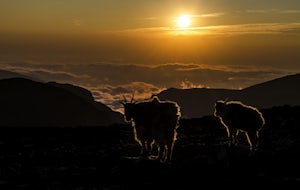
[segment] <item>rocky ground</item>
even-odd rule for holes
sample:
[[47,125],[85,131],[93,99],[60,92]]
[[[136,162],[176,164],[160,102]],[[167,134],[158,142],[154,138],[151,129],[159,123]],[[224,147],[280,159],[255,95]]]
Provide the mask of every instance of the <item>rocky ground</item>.
[[250,155],[244,136],[239,137],[241,144],[236,147],[228,147],[226,141],[226,132],[214,117],[210,116],[197,119],[182,119],[178,131],[178,138],[175,144],[172,163],[164,164],[138,157],[140,148],[134,140],[131,127],[127,125],[115,125],[102,127],[46,128],[22,128],[18,127],[12,128],[0,127],[0,189],[21,189],[74,190],[89,189],[93,190],[102,189],[159,189],[163,188],[172,189],[196,189],[209,185],[209,187],[220,186],[229,187],[240,183],[248,186],[265,184],[269,186],[286,185],[300,185],[300,142],[299,107],[282,107],[264,110],[267,124],[261,134],[260,148],[255,155]]

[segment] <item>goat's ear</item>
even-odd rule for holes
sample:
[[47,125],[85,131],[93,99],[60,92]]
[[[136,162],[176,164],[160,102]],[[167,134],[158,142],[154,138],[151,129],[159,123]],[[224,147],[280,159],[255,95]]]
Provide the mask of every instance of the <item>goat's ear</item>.
[[127,102],[127,100],[124,94],[122,94],[123,98],[123,100],[119,100],[118,102],[123,105],[125,105]]
[[127,100],[124,94],[123,95],[124,102],[122,103],[127,103]]
[[224,103],[227,103],[229,99],[228,96],[224,101]]

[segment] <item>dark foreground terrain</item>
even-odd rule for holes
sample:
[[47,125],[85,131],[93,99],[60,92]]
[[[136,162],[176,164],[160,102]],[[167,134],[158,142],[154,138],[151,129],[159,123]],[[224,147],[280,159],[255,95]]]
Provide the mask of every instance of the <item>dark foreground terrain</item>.
[[127,125],[114,125],[102,127],[82,127],[66,128],[56,127],[40,128],[0,127],[0,190],[4,189],[77,190],[89,189],[93,190],[104,189],[196,189],[218,187],[230,188],[240,184],[257,187],[262,184],[273,188],[279,185],[300,185],[300,136],[299,107],[284,106],[263,111],[267,124],[261,133],[260,148],[255,155],[249,155],[248,147],[243,136],[241,136],[241,146],[229,148],[226,145],[226,132],[214,117],[210,116],[197,119],[182,119],[178,131],[178,136],[175,144],[172,163],[163,164],[156,161],[139,158],[139,146],[134,140],[131,127]]

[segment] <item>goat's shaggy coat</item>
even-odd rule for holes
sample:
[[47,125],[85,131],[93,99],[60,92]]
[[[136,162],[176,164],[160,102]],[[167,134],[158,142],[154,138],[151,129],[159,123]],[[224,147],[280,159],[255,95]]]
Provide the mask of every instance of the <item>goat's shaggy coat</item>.
[[238,101],[227,101],[229,102],[221,101],[216,101],[215,106],[215,110],[214,115],[219,118],[221,122],[226,128],[228,135],[230,139],[230,144],[238,144],[237,137],[240,132],[244,132],[247,138],[248,143],[251,151],[256,151],[258,144],[259,133],[262,128],[265,124],[264,118],[261,112],[256,108],[251,106],[245,105]]
[[123,103],[124,107],[124,111],[125,121],[126,121],[132,124],[134,130],[135,140],[140,144],[142,149],[141,154],[148,156],[151,156],[152,146],[154,143],[158,146],[158,159],[162,162],[170,161],[172,157],[173,147],[176,140],[176,130],[179,126],[179,120],[181,115],[180,108],[176,102],[168,101],[160,101],[157,97],[153,97],[150,101],[147,101],[135,103]]

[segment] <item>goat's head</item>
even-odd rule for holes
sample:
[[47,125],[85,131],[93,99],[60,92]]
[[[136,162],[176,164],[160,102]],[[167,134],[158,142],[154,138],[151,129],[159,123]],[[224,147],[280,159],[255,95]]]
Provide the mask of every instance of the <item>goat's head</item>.
[[132,96],[132,97],[129,103],[124,95],[123,96],[124,100],[119,102],[124,106],[124,118],[126,122],[131,122],[134,117],[136,110],[135,112],[135,107],[136,101],[133,100],[134,96],[134,92]]
[[226,104],[226,101],[223,101],[219,100],[215,102],[215,105],[214,116],[219,117],[224,112]]

